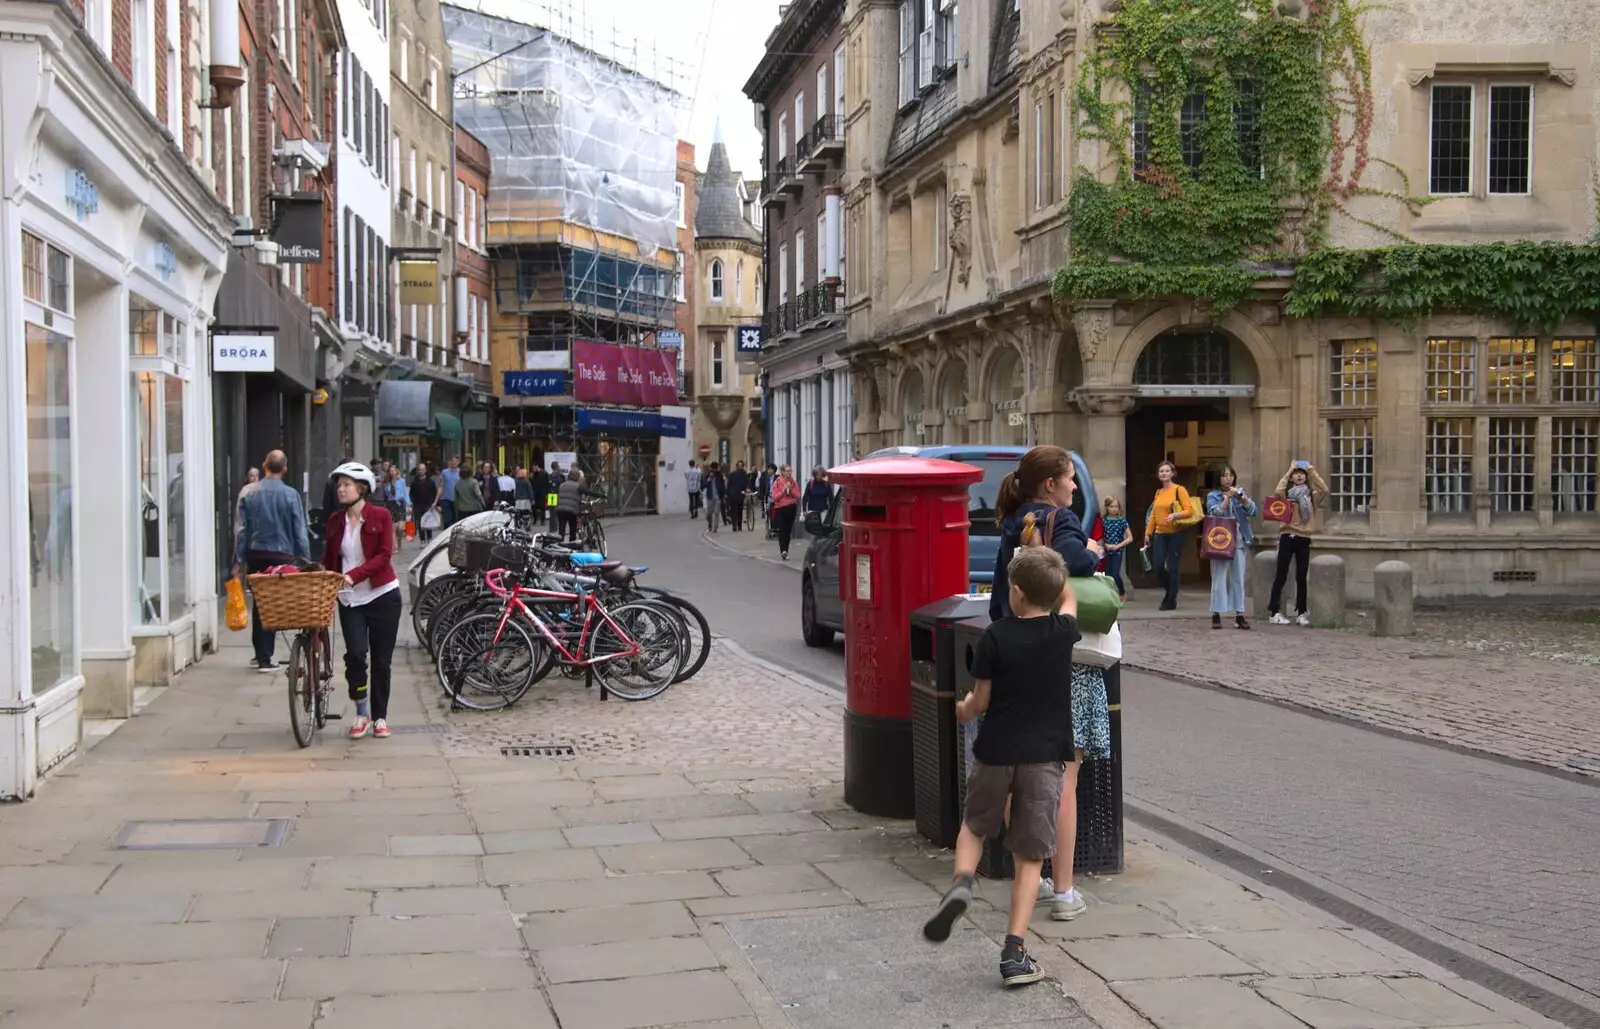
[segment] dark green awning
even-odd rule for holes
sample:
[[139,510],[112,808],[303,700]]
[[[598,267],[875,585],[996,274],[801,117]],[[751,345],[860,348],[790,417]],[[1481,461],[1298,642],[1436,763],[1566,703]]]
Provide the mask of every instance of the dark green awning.
[[434,414],[434,433],[443,440],[460,441],[465,438],[461,421],[457,416],[443,412]]

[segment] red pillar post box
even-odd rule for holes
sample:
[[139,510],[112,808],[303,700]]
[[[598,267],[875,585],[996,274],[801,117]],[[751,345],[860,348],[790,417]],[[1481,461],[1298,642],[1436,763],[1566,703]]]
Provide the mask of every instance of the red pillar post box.
[[839,553],[840,598],[843,603],[847,669],[847,701],[844,719],[844,801],[861,812],[883,817],[910,818],[914,816],[909,614],[918,607],[968,590],[968,487],[982,479],[981,469],[951,461],[908,457],[869,459],[830,470],[830,481],[840,486],[844,534]]

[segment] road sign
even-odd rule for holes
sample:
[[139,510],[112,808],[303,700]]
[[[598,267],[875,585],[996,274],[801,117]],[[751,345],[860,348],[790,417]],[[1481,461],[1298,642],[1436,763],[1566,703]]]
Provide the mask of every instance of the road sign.
[[708,459],[711,453],[711,448],[709,444],[701,444],[699,447],[699,455],[701,459]]

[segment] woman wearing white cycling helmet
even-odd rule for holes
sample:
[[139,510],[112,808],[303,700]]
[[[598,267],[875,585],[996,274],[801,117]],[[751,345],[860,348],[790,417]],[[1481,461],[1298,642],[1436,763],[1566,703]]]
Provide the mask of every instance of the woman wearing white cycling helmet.
[[[349,695],[357,706],[357,716],[348,733],[353,740],[371,734],[386,739],[391,733],[386,720],[391,684],[391,663],[403,609],[398,581],[392,566],[395,542],[392,515],[381,505],[367,502],[377,485],[376,475],[363,464],[351,462],[339,466],[329,475],[336,487],[339,506],[331,513],[326,528],[323,566],[344,573],[346,587],[339,593],[339,617],[345,645],[345,664]],[[372,668],[370,694],[368,683],[368,654]]]

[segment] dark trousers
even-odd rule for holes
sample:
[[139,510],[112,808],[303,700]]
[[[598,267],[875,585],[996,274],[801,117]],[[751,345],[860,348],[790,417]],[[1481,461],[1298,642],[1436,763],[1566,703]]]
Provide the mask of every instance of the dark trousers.
[[556,534],[569,541],[575,541],[578,536],[578,515],[574,512],[557,510],[554,514],[555,518],[555,528]]
[[1122,573],[1124,561],[1124,550],[1111,551],[1105,555],[1106,575],[1111,578],[1117,589],[1119,594],[1125,594],[1125,589],[1122,578]]
[[773,516],[776,526],[781,555],[787,555],[790,547],[798,506],[791,504],[783,507],[774,509]]
[[689,492],[689,516],[692,518],[699,518],[701,511],[701,493],[697,490]]
[[732,529],[738,532],[742,527],[745,503],[742,496],[737,496],[729,499],[728,504],[728,519]]
[[[270,664],[275,659],[276,632],[262,628],[258,611],[252,596],[251,606],[252,622],[252,643],[258,665]],[[246,555],[246,566],[248,574],[259,574],[274,566],[290,563],[295,559],[291,556],[272,552],[250,551]]]
[[1167,534],[1157,534],[1152,537],[1152,557],[1164,594],[1163,605],[1171,606],[1176,604],[1180,585],[1181,563],[1188,537],[1187,529]]
[[350,698],[354,701],[369,699],[368,672],[369,655],[371,664],[370,707],[372,719],[386,719],[391,689],[391,665],[402,613],[401,592],[397,589],[384,594],[363,605],[355,606],[339,605],[338,612],[345,645],[345,666]]
[[1269,609],[1270,614],[1277,614],[1281,608],[1282,592],[1287,580],[1291,557],[1295,566],[1296,600],[1297,615],[1307,613],[1307,578],[1311,544],[1310,538],[1289,533],[1282,533],[1279,538],[1276,570],[1270,596]]
[[439,505],[441,513],[441,528],[447,528],[453,524],[456,520],[456,509],[454,500],[440,500]]

